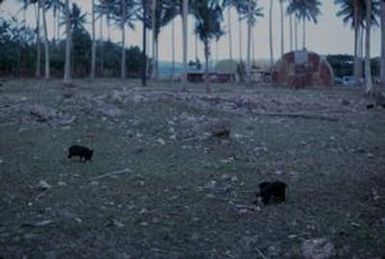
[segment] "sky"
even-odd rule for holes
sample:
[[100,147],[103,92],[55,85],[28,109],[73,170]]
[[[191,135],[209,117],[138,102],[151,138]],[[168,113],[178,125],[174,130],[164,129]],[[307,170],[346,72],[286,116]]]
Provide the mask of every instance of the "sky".
[[[321,8],[322,15],[319,18],[318,25],[307,23],[306,38],[306,48],[322,55],[331,54],[353,54],[354,46],[354,34],[349,25],[344,25],[341,18],[336,17],[336,13],[338,9],[333,0],[323,0]],[[263,7],[264,17],[259,19],[253,29],[253,52],[256,59],[267,59],[270,57],[269,36],[269,21],[268,13],[270,0],[258,0],[258,5]],[[240,44],[238,15],[233,8],[231,11],[231,24],[233,52],[233,57],[238,59],[241,51],[244,59],[246,58],[246,35],[247,29],[246,24],[243,20],[242,29],[242,44]],[[227,12],[225,12],[223,27],[226,33],[217,43],[212,43],[212,50],[213,59],[224,59],[229,58],[229,40],[228,33],[229,25],[227,22]],[[280,9],[278,0],[273,0],[273,36],[274,56],[275,60],[281,56]],[[170,24],[161,30],[159,37],[160,60],[171,61],[172,46],[171,42],[172,26]],[[21,21],[22,17],[21,6],[18,0],[6,0],[1,8],[3,11],[0,15],[10,15],[17,16]],[[134,30],[130,29],[126,32],[126,46],[137,45],[141,46],[142,36],[142,27],[140,23],[137,23]],[[174,20],[176,41],[175,50],[176,60],[182,61],[182,29],[180,16]],[[188,48],[189,59],[195,59],[195,46],[196,42],[194,32],[194,18],[189,15],[189,31]],[[373,28],[371,35],[371,56],[380,56],[380,28]],[[286,15],[284,22],[284,28],[285,52],[290,50],[289,38],[290,32],[289,19]],[[80,5],[83,12],[90,14],[91,8],[91,0],[69,0]],[[121,31],[115,25],[111,25],[111,40],[117,42],[121,42]],[[27,13],[27,20],[29,25],[34,27],[36,23],[34,10],[31,6]],[[53,24],[52,13],[48,13],[48,30],[51,36],[53,32]],[[203,60],[203,45],[198,41],[198,57]],[[298,29],[299,46],[302,47],[302,24]],[[107,37],[107,27],[104,20],[103,30],[105,40]],[[89,14],[86,27],[90,30],[91,26],[90,22],[91,18]],[[99,30],[99,20],[97,26],[97,37],[100,37]],[[147,52],[151,53],[151,47],[149,43]]]

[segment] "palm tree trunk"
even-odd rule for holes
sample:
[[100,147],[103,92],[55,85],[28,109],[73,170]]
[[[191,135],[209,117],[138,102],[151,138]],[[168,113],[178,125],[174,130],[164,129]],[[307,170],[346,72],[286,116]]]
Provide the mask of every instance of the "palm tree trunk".
[[66,16],[66,37],[67,35],[66,44],[65,64],[64,79],[64,83],[67,84],[71,82],[71,53],[72,31],[71,26],[70,13],[69,0],[66,0],[65,10]]
[[60,15],[57,15],[56,19],[57,25],[57,37],[56,37],[58,41],[59,41],[61,37],[61,33],[60,28],[61,27],[60,24]]
[[357,69],[358,82],[360,85],[363,80],[364,74],[363,76],[364,68],[363,70],[364,56],[364,46],[365,28],[360,26],[359,31],[357,32],[359,32],[358,36],[359,36],[358,56],[358,60]]
[[198,39],[198,35],[199,34],[195,33],[195,59],[197,62],[198,58],[199,55],[198,54],[198,43],[199,45]]
[[283,0],[280,0],[280,5],[281,21],[281,56],[285,55],[284,54],[284,17],[283,4]]
[[366,0],[366,23],[365,48],[365,52],[366,56],[365,61],[365,69],[366,89],[366,93],[369,94],[374,94],[375,90],[372,83],[371,71],[370,56],[370,44],[371,24],[372,4],[372,0]]
[[232,38],[231,21],[231,0],[230,1],[230,2],[229,6],[227,10],[228,28],[229,26],[228,32],[229,48],[229,58],[232,62],[233,58],[232,47]]
[[111,18],[109,13],[106,14],[107,22],[106,20],[107,24],[107,39],[109,43],[111,40],[111,30],[110,26]]
[[[49,44],[47,28],[46,13],[46,9],[44,4],[42,8],[43,18],[44,36],[45,55],[45,78],[47,81],[50,77],[50,63],[49,48]],[[44,1],[43,3],[45,3]]]
[[383,0],[381,2],[381,75],[381,84],[385,89],[385,1]]
[[294,36],[295,50],[298,50],[298,17],[295,16],[294,19],[295,19],[294,22]]
[[242,37],[242,24],[241,15],[240,13],[238,14],[239,18],[238,16],[239,20],[238,18],[239,24],[239,58],[241,64],[243,57],[243,51],[242,44],[243,46],[242,42],[243,44]]
[[54,46],[55,45],[56,45],[56,20],[57,20],[56,17],[57,17],[56,8],[54,7],[52,16],[53,20],[52,24],[53,34],[52,38]]
[[171,79],[172,80],[174,80],[175,70],[175,23],[174,18],[171,22],[171,46],[172,62]]
[[[147,49],[149,54],[150,53],[151,45],[151,36],[152,34],[150,30],[146,30],[146,51]],[[148,61],[150,62],[146,62],[146,76],[151,76],[151,69],[150,71],[151,67],[152,61]],[[145,1],[147,0],[143,0]]]
[[306,48],[306,20],[307,19],[303,18],[303,50],[307,49]]
[[215,43],[216,50],[215,51],[215,57],[214,68],[216,64],[219,60],[219,40],[216,40]]
[[104,74],[104,45],[103,28],[103,16],[101,16],[100,19],[99,29],[100,35],[100,40],[99,44],[100,52],[100,76],[103,76]]
[[252,57],[251,62],[253,67],[253,65],[256,59],[255,43],[255,31],[253,27],[252,29],[251,37],[252,53]]
[[121,58],[121,78],[124,79],[126,78],[126,58],[125,39],[125,32],[126,14],[125,1],[123,0],[121,0],[122,15],[121,20],[122,41]]
[[92,10],[91,9],[92,15],[92,41],[91,60],[91,72],[90,77],[91,79],[95,79],[96,61],[96,48],[95,29],[95,0],[91,0]]
[[188,52],[187,54],[188,48],[188,23],[187,19],[188,13],[188,0],[183,0],[182,22],[183,32],[183,81],[182,87],[184,88],[181,90],[186,90],[187,84],[187,58]]
[[37,40],[36,44],[37,48],[37,56],[36,61],[37,59],[36,66],[36,71],[35,75],[36,77],[40,77],[41,63],[41,49],[40,30],[40,3],[38,0],[37,4],[37,8],[36,13],[37,11],[36,17],[37,21],[36,22],[36,30],[37,36],[36,40]]
[[273,28],[272,24],[273,6],[273,0],[270,0],[269,18],[269,33],[270,51],[270,70],[272,70],[274,63],[273,43]]
[[359,5],[359,1],[358,0],[354,0],[353,4],[354,12],[354,35],[355,37],[354,42],[355,40],[354,49],[354,73],[356,81],[357,84],[360,80],[360,75],[359,77],[360,71],[360,61],[359,56],[360,36],[360,32],[358,20]]
[[292,14],[289,15],[290,32],[290,51],[293,51],[293,27]]
[[146,86],[147,82],[147,58],[146,54],[147,44],[147,31],[146,26],[147,12],[147,8],[146,1],[144,0],[142,1],[143,11],[142,30],[142,47],[143,51],[142,56],[142,68],[141,66],[142,72],[141,78],[142,84],[142,86]]
[[209,62],[210,48],[210,44],[208,40],[205,40],[204,43],[205,65],[205,79],[206,91],[207,93],[211,93],[210,83],[209,74]]
[[252,9],[251,4],[251,0],[248,0],[248,18],[247,23],[248,27],[247,36],[247,56],[246,79],[247,84],[250,84],[251,82],[251,38],[252,20],[252,12],[251,14]]
[[155,70],[154,68],[155,72],[155,79],[158,80],[159,80],[160,76],[159,67],[159,34],[156,35],[155,50],[155,65],[154,63]]
[[152,8],[151,6],[152,14],[151,16],[152,18],[152,57],[153,64],[152,77],[154,79],[156,79],[156,73],[157,75],[156,68],[157,70],[156,65],[157,61],[156,60],[156,48],[157,50],[156,43],[156,33],[157,35],[156,28],[156,10],[157,0],[152,0]]

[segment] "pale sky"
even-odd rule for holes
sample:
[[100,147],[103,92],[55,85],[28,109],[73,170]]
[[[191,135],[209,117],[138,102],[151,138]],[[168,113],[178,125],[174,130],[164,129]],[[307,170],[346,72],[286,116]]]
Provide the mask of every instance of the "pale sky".
[[[345,26],[340,18],[336,17],[338,6],[334,5],[334,0],[324,0],[321,8],[322,14],[319,18],[318,25],[307,23],[307,48],[322,55],[331,54],[353,54],[354,44],[354,35],[349,26]],[[254,42],[253,46],[255,53],[257,59],[270,57],[269,38],[269,27],[268,20],[269,0],[259,0],[258,4],[263,7],[265,16],[259,19],[253,29],[254,37]],[[275,59],[279,58],[281,52],[280,49],[281,36],[280,29],[280,12],[278,0],[274,0],[273,33],[274,55]],[[160,34],[160,60],[171,60],[171,27],[170,25],[163,28]],[[233,58],[239,58],[240,43],[239,42],[239,33],[238,16],[235,10],[231,10],[231,14],[233,53]],[[214,60],[218,54],[219,59],[229,58],[229,53],[228,34],[225,34],[217,44],[212,44],[212,53]],[[141,46],[142,36],[142,27],[139,22],[134,30],[129,30],[126,34],[126,45],[137,45]],[[179,17],[175,19],[176,51],[176,60],[182,61],[182,40],[181,19]],[[3,11],[1,15],[8,14],[17,15],[21,21],[22,13],[18,12],[21,6],[17,0],[6,0],[1,8]],[[372,31],[372,35],[371,56],[380,56],[380,29],[375,27]],[[195,59],[195,36],[193,31],[194,21],[193,17],[189,15],[189,59]],[[285,51],[289,51],[289,20],[287,16],[285,18]],[[90,13],[91,0],[79,0],[75,2],[81,6],[82,11]],[[246,55],[246,37],[247,27],[243,20],[242,35],[242,46],[244,59]],[[119,42],[121,38],[120,30],[115,26],[111,30],[111,39],[116,42]],[[35,15],[34,10],[31,6],[27,13],[28,22],[31,26],[35,26]],[[49,13],[48,22],[48,29],[51,36],[53,31],[52,13]],[[299,47],[302,47],[302,24],[298,28]],[[227,23],[227,12],[225,12],[223,26],[226,33],[229,27]],[[199,43],[198,55],[203,61],[203,48],[201,43]],[[87,28],[91,27],[90,22],[91,16],[86,17],[88,21]],[[106,26],[104,26],[104,37],[106,38]],[[99,29],[97,29],[97,37],[99,37]]]

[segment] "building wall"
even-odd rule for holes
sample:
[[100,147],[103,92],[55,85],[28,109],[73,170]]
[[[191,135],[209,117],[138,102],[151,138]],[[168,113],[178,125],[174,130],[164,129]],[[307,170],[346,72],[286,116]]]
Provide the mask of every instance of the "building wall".
[[334,78],[332,69],[329,63],[321,56],[313,52],[309,52],[304,50],[287,53],[274,65],[272,76],[273,84],[296,88],[322,87],[327,88],[333,86]]

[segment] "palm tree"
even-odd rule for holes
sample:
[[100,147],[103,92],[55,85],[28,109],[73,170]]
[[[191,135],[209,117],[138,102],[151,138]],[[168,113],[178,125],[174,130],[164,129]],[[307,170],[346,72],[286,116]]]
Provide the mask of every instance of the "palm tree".
[[229,58],[231,62],[233,60],[232,45],[232,38],[231,21],[231,6],[232,2],[233,1],[229,0],[229,3],[227,11],[228,27],[228,32],[229,48]]
[[46,0],[45,3],[46,8],[48,9],[52,9],[53,15],[53,24],[52,22],[53,30],[53,41],[56,42],[56,39],[60,38],[60,20],[58,14],[63,7],[63,5],[62,0]]
[[157,68],[158,70],[158,64],[156,60],[157,58],[157,52],[156,54],[157,49],[156,44],[157,44],[156,37],[156,23],[157,19],[156,18],[157,0],[152,0],[151,11],[151,19],[152,39],[152,53],[153,69],[153,73],[152,77],[157,80],[158,78],[158,73]]
[[71,10],[70,7],[69,0],[66,0],[64,12],[65,16],[66,31],[66,35],[67,39],[66,42],[65,65],[64,76],[63,80],[65,84],[71,83],[71,73],[72,67],[71,57],[72,41],[73,33],[79,31],[85,31],[84,25],[86,21],[86,14],[82,14],[80,9],[77,4],[73,3]]
[[96,48],[95,29],[95,0],[91,0],[91,6],[92,24],[92,41],[91,60],[91,69],[90,78],[93,79],[95,78],[96,64]]
[[293,14],[294,13],[301,21],[302,19],[303,31],[303,47],[305,50],[306,46],[306,20],[315,22],[316,24],[318,21],[318,17],[321,13],[319,6],[322,4],[319,0],[293,0],[289,3],[288,10],[289,14]]
[[283,2],[286,0],[281,0],[279,1],[280,5],[280,9],[281,23],[281,56],[283,56],[284,52],[284,13]]
[[40,31],[40,1],[38,0],[18,0],[23,4],[22,8],[24,15],[24,21],[23,21],[25,24],[26,12],[30,4],[34,4],[35,6],[36,27],[36,70],[35,75],[36,77],[40,77],[41,65],[41,50]]
[[160,31],[162,27],[168,25],[175,17],[178,14],[176,10],[177,2],[170,0],[154,0],[157,2],[153,2],[153,10],[151,17],[152,21],[153,37],[153,49],[154,73],[153,77],[157,80],[159,79],[159,37]]
[[196,19],[196,24],[195,31],[204,45],[205,65],[205,69],[206,77],[205,75],[206,91],[211,93],[211,89],[209,85],[209,69],[210,47],[210,42],[214,39],[218,39],[224,33],[221,27],[221,22],[223,21],[222,8],[218,2],[214,0],[204,0],[195,2],[194,8],[193,12]]
[[272,24],[273,6],[273,0],[270,0],[269,17],[269,33],[270,51],[270,67],[271,71],[273,69],[274,61],[273,44],[273,29]]
[[258,17],[262,17],[263,13],[262,12],[263,8],[259,7],[257,7],[257,3],[256,1],[248,0],[247,13],[248,34],[247,35],[247,83],[251,83],[251,54],[252,34],[252,28],[256,23]]
[[187,25],[188,19],[188,8],[189,0],[183,0],[182,9],[182,24],[183,44],[183,86],[182,90],[186,90],[187,80],[187,69],[188,49],[188,23]]
[[371,71],[370,54],[370,44],[371,38],[370,40],[371,32],[371,26],[372,4],[372,0],[366,0],[367,7],[366,10],[366,23],[365,30],[366,28],[365,39],[365,51],[366,55],[365,60],[365,73],[366,89],[366,93],[369,94],[374,94],[375,90],[373,86],[372,79]]
[[293,19],[292,15],[289,15],[289,19],[290,33],[290,51],[293,51]]
[[71,49],[72,37],[71,20],[70,5],[69,0],[66,0],[65,5],[64,14],[65,12],[66,24],[66,47],[65,62],[64,79],[64,83],[68,85],[71,81]]
[[381,83],[384,88],[385,86],[385,0],[382,0],[381,3],[381,44]]
[[166,8],[170,8],[171,10],[171,16],[173,17],[171,21],[171,64],[171,80],[174,80],[175,72],[175,18],[178,14],[179,12],[177,2],[178,1],[172,0],[170,1],[170,5]]
[[242,45],[243,47],[242,26],[242,21],[243,17],[241,16],[245,13],[245,9],[247,12],[247,6],[245,2],[246,0],[238,0],[240,1],[235,1],[234,4],[238,14],[239,35],[239,45],[238,43],[239,49],[239,62],[242,63],[243,56],[243,52]]
[[[362,74],[362,60],[363,40],[366,16],[366,10],[367,5],[365,0],[335,0],[335,3],[340,6],[340,10],[337,12],[337,16],[343,18],[344,25],[350,23],[352,28],[354,28],[354,73],[357,82],[361,82]],[[377,18],[380,14],[379,6],[378,3],[373,1],[371,7],[372,11],[371,18],[371,25],[378,26]]]
[[[233,59],[233,55],[232,40],[232,35],[231,16],[231,9],[233,5],[234,5],[233,0],[223,0],[222,4],[222,8],[224,9],[227,8],[227,18],[228,34],[228,38],[229,54],[229,58],[232,62]],[[235,5],[236,7],[236,4]]]
[[104,74],[104,47],[103,26],[103,17],[107,18],[106,19],[107,29],[107,40],[110,41],[110,27],[111,13],[113,12],[114,4],[115,6],[114,0],[99,0],[99,5],[98,3],[95,7],[95,11],[100,15],[96,18],[101,20],[100,21],[100,29],[99,27],[100,35],[100,40],[99,44],[100,52],[100,72],[103,77]]
[[45,52],[45,78],[47,81],[50,77],[50,64],[49,47],[48,32],[47,27],[46,14],[48,6],[47,3],[49,2],[46,0],[39,0],[39,2],[41,1],[40,5],[42,9],[43,19],[44,40]]
[[130,0],[118,0],[115,5],[114,8],[114,14],[113,18],[118,21],[122,33],[121,60],[121,77],[122,79],[126,78],[127,71],[126,60],[126,51],[125,36],[126,26],[127,24],[130,28],[134,28],[134,26],[132,22],[132,18],[136,15],[136,8],[134,5],[134,1]]
[[37,18],[36,25],[36,33],[37,55],[36,68],[36,72],[35,76],[38,77],[40,77],[41,65],[41,48],[40,29],[40,1],[38,0],[36,2],[37,7],[35,7],[36,9],[36,20]]

